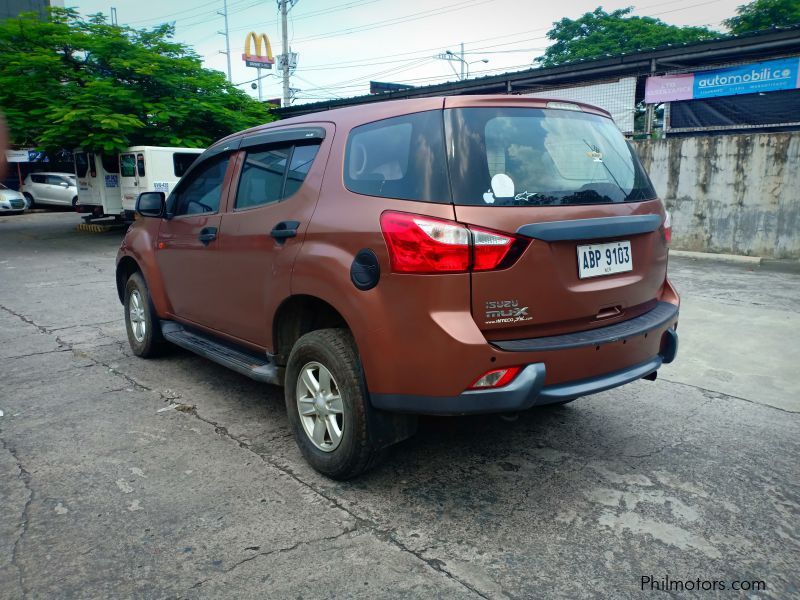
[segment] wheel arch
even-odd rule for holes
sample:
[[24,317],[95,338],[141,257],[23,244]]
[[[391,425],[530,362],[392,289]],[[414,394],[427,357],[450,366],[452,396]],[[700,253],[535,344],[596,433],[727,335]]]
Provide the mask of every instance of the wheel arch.
[[128,280],[134,273],[139,272],[144,277],[142,270],[136,260],[129,256],[123,256],[118,263],[116,269],[116,285],[119,299],[121,303],[124,303],[124,297],[125,287]]
[[316,296],[304,294],[297,294],[288,297],[281,303],[274,315],[272,331],[274,355],[276,362],[280,365],[285,365],[288,360],[289,354],[296,341],[303,335],[312,331],[329,328],[345,328],[352,331],[350,326],[342,312],[329,302]]

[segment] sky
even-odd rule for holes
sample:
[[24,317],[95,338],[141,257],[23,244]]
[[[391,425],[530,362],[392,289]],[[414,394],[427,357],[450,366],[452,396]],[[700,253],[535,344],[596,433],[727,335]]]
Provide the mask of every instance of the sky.
[[[422,85],[457,80],[453,68],[460,70],[460,63],[433,58],[448,50],[458,53],[463,42],[471,77],[527,69],[547,45],[546,31],[561,17],[576,18],[601,4],[606,11],[633,5],[635,15],[656,17],[675,25],[703,25],[722,30],[721,21],[735,14],[735,8],[746,0],[643,0],[639,1],[601,0],[405,0],[297,0],[289,14],[289,38],[291,50],[298,53],[298,64],[291,81],[296,104],[368,93],[370,80]],[[227,73],[225,51],[224,21],[221,15],[224,0],[67,0],[65,4],[86,15],[98,12],[109,14],[111,6],[115,6],[119,24],[140,28],[151,27],[164,22],[175,22],[177,40],[193,47],[207,66]],[[258,92],[250,88],[257,70],[246,67],[241,57],[247,32],[267,33],[275,56],[281,52],[279,13],[276,0],[228,0],[232,82],[256,98]],[[271,75],[262,80],[263,99],[281,97],[281,82],[277,76]]]

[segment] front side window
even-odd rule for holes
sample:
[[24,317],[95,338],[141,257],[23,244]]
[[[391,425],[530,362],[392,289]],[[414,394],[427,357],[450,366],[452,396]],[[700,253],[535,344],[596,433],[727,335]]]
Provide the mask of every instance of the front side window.
[[656,194],[635,154],[611,119],[580,111],[556,109],[514,108],[464,108],[445,110],[453,201],[458,205],[518,206],[595,204],[637,201],[655,198]]
[[121,154],[119,159],[120,167],[120,173],[122,177],[130,178],[135,177],[136,173],[136,160],[134,154]]
[[68,182],[62,177],[52,175],[48,175],[46,178],[46,183],[50,185],[59,186]]
[[33,182],[38,184],[42,184],[46,183],[46,176],[37,174],[33,175],[30,176]]
[[193,170],[188,179],[182,180],[170,199],[171,211],[175,216],[201,214],[218,212],[223,184],[229,160],[229,155],[214,157]]
[[441,111],[429,111],[387,119],[353,128],[348,139],[345,154],[344,181],[349,190],[360,194],[390,198],[449,203],[450,199],[448,184]]
[[177,152],[173,154],[173,169],[175,177],[179,178],[183,176],[190,167],[200,155],[199,153],[193,153]]

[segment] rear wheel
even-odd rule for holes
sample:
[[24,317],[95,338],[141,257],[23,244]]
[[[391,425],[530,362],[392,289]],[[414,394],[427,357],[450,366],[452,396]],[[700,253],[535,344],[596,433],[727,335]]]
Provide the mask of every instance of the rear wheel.
[[71,203],[74,210],[75,207],[76,209],[78,199],[77,195],[76,197],[73,198]]
[[357,476],[376,464],[384,454],[373,446],[367,424],[367,397],[362,375],[361,366],[351,334],[346,329],[324,329],[311,332],[301,337],[295,344],[289,357],[286,373],[285,396],[288,418],[297,443],[303,455],[313,468],[332,479],[344,480]]
[[131,275],[126,284],[124,299],[125,320],[128,339],[133,353],[139,357],[146,358],[158,355],[166,344],[161,333],[160,324],[151,301],[147,286],[141,274],[137,272]]

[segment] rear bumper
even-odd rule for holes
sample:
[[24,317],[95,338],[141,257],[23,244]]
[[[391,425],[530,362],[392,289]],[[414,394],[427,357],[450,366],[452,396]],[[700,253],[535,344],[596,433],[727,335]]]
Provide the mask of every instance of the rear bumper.
[[[381,394],[373,393],[369,396],[374,407],[385,411],[418,414],[457,415],[513,412],[524,410],[537,406],[562,402],[612,389],[655,373],[661,366],[674,360],[678,347],[678,334],[672,326],[662,332],[659,353],[648,360],[621,369],[587,378],[550,385],[545,385],[547,370],[546,364],[541,362],[527,365],[511,383],[501,389],[489,390],[469,390],[455,396],[429,396],[398,394]],[[658,327],[651,323],[649,328],[628,330],[627,335],[638,335]],[[611,329],[607,343],[621,339],[618,331]],[[594,333],[589,344],[603,343]],[[673,320],[677,315],[677,306],[674,311],[667,320]]]

